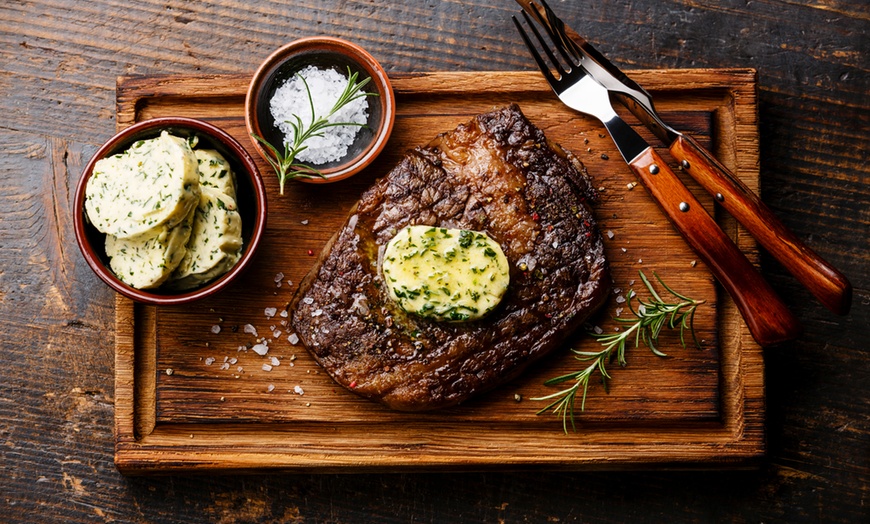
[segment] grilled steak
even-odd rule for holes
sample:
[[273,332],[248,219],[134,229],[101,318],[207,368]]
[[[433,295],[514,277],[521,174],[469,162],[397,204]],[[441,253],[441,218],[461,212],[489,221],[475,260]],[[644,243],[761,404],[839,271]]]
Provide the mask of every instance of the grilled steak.
[[[529,122],[516,105],[483,114],[407,154],[395,168],[366,191],[301,286],[292,303],[292,325],[306,348],[338,383],[360,395],[381,402],[394,409],[412,411],[451,406],[514,377],[527,366],[560,345],[606,298],[610,280],[601,237],[588,204],[596,195],[579,160],[546,139],[542,131]],[[510,285],[502,302],[484,319],[463,323],[430,320],[404,312],[387,294],[379,264],[386,243],[406,225],[430,225],[487,232],[502,248],[510,264]]]

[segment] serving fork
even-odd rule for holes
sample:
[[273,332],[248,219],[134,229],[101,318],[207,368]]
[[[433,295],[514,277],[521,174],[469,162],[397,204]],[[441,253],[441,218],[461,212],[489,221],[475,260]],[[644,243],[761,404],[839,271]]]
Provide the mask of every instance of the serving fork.
[[[624,159],[676,229],[704,262],[731,297],[745,321],[752,336],[762,346],[768,346],[794,339],[801,333],[801,326],[796,318],[731,239],[718,225],[657,152],[617,114],[610,102],[608,89],[594,79],[584,67],[592,59],[566,45],[567,35],[558,33],[559,29],[547,24],[542,25],[550,38],[545,39],[538,30],[534,22],[524,10],[522,15],[529,32],[515,15],[513,21],[543,75],[559,99],[570,108],[593,117],[603,123]],[[543,58],[538,48],[542,50],[547,60]]]

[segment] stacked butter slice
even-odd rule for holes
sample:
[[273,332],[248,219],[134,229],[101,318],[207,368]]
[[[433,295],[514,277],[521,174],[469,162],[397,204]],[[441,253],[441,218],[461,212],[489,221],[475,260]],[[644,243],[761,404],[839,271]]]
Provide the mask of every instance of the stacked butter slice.
[[158,138],[137,142],[124,152],[98,161],[87,185],[85,207],[91,223],[107,237],[105,246],[111,269],[120,280],[137,289],[152,289],[160,287],[177,290],[191,289],[214,279],[232,268],[239,259],[242,251],[241,221],[236,202],[235,177],[228,162],[217,151],[192,149],[191,141],[163,132]]

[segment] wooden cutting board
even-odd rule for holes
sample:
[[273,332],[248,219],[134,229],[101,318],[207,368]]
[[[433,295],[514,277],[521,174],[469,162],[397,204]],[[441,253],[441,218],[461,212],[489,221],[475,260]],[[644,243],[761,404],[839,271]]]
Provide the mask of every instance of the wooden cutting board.
[[[518,469],[532,467],[559,469],[747,466],[764,454],[763,358],[731,302],[640,186],[632,187],[633,177],[601,125],[560,105],[537,72],[395,74],[391,77],[398,100],[395,130],[384,153],[366,172],[343,182],[325,185],[290,183],[284,197],[278,194],[276,176],[260,161],[269,196],[268,228],[254,265],[226,292],[191,306],[159,308],[135,304],[119,296],[116,301],[116,466],[124,473],[235,471],[353,471]],[[556,391],[542,382],[581,367],[565,345],[514,381],[458,407],[430,413],[396,413],[336,386],[300,345],[292,345],[280,314],[269,318],[268,307],[282,311],[319,253],[361,193],[400,160],[404,151],[489,109],[516,101],[528,118],[584,162],[602,195],[596,211],[613,271],[614,288],[610,301],[591,323],[605,331],[615,330],[614,316],[630,314],[624,301],[630,289],[647,298],[637,272],[657,273],[678,292],[707,302],[698,309],[695,325],[701,347],[682,348],[674,332],[662,335],[659,348],[670,356],[656,357],[645,347],[628,349],[626,368],[612,363],[608,392],[593,378],[584,411],[577,414],[577,432],[563,433],[561,420],[551,414],[535,415],[545,403],[529,400]],[[677,128],[696,136],[754,190],[759,183],[755,72],[751,70],[706,70],[634,71],[631,76],[651,91],[664,118]],[[147,118],[170,115],[203,118],[225,129],[256,155],[245,130],[243,112],[248,75],[119,77],[117,88],[117,124],[120,129]],[[757,257],[755,242],[728,216],[720,216],[708,195],[686,177],[686,182],[753,262]],[[240,349],[256,341],[244,328],[249,324],[272,341],[266,356]],[[572,347],[588,351],[600,348],[600,343],[580,332]]]

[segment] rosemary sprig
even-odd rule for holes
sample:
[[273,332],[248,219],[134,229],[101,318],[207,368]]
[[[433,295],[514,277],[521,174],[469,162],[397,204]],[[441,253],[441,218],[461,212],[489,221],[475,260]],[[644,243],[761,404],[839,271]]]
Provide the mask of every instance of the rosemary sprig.
[[371,78],[366,78],[361,81],[357,82],[358,73],[352,73],[348,66],[348,83],[328,114],[319,116],[315,115],[313,98],[306,79],[297,73],[296,76],[304,83],[312,115],[311,121],[307,126],[298,115],[293,115],[296,121],[286,121],[294,131],[293,142],[286,141],[283,154],[260,135],[252,133],[252,137],[260,143],[268,150],[272,157],[267,159],[278,177],[280,186],[280,194],[284,195],[284,185],[287,180],[298,178],[324,178],[323,174],[318,170],[308,165],[296,162],[296,157],[308,147],[304,142],[313,137],[323,136],[325,128],[341,126],[356,126],[365,127],[365,124],[348,122],[329,122],[329,118],[349,103],[359,98],[370,96],[378,96],[377,93],[363,92],[362,88],[370,82]]
[[549,395],[531,399],[552,402],[540,410],[538,414],[550,411],[562,417],[564,431],[568,433],[568,421],[576,432],[574,416],[576,397],[582,391],[580,410],[585,410],[585,404],[590,378],[596,370],[600,371],[603,384],[607,389],[607,380],[611,378],[605,365],[616,359],[620,366],[626,366],[625,353],[627,343],[634,340],[634,347],[639,347],[642,341],[655,355],[662,357],[667,356],[656,347],[661,330],[666,326],[671,329],[679,328],[681,345],[686,348],[686,331],[690,332],[695,346],[701,347],[695,335],[693,323],[697,307],[705,302],[692,299],[678,293],[665,284],[655,272],[653,274],[660,284],[679,301],[668,303],[661,298],[643,272],[639,272],[642,281],[652,297],[648,302],[638,298],[638,309],[633,308],[632,300],[636,295],[631,290],[627,303],[635,318],[615,318],[617,322],[629,325],[626,329],[618,333],[606,334],[591,334],[605,346],[602,350],[595,352],[572,350],[578,360],[592,363],[583,369],[545,381],[544,385],[554,385],[574,381],[569,387]]

